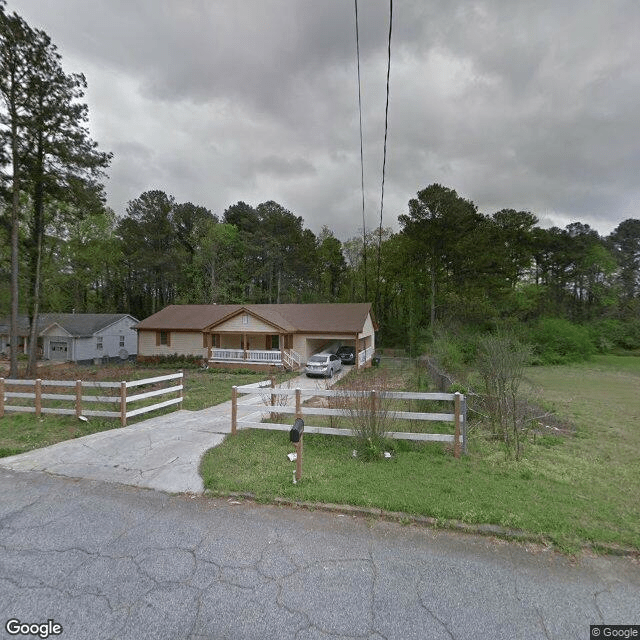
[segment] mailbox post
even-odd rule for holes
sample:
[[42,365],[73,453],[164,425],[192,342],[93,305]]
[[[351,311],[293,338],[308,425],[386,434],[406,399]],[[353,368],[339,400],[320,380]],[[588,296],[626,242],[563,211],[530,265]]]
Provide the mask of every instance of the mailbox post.
[[290,442],[295,443],[296,449],[296,471],[295,476],[297,482],[301,479],[302,467],[303,440],[304,422],[301,418],[297,418],[289,432]]

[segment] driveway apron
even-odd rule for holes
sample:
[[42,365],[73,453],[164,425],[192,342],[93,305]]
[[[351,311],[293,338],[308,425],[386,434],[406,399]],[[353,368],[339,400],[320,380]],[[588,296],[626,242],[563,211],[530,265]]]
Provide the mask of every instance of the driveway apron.
[[[202,455],[209,449],[221,443],[231,427],[231,401],[199,411],[180,410],[121,428],[100,432],[10,457],[0,458],[0,467],[20,471],[40,471],[63,476],[106,481],[176,493],[201,493],[205,489],[198,471]],[[263,399],[258,395],[240,396],[238,407],[239,418],[262,414]],[[310,379],[303,375],[289,381],[286,385],[292,388],[326,388],[325,380]],[[345,374],[348,368],[333,378],[332,383]]]

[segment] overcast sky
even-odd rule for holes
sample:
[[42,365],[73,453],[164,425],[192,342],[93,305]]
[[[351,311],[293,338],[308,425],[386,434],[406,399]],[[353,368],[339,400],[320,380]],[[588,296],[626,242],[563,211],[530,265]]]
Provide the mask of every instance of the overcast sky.
[[[218,215],[240,199],[253,205],[273,199],[304,219],[306,225],[317,233],[325,223],[342,239],[360,234],[362,223],[354,1],[343,0],[8,0],[8,10],[16,10],[33,26],[46,30],[62,54],[65,71],[86,74],[92,135],[102,149],[114,153],[107,184],[108,204],[121,216],[129,200],[150,189],[161,189],[183,202],[205,205]],[[384,225],[397,228],[397,219],[417,191],[436,181],[473,200],[484,214],[510,208],[533,211],[545,225],[584,221],[605,235],[626,218],[640,218],[640,4],[637,0],[397,0],[394,4]],[[389,0],[359,0],[359,13],[367,228],[377,227],[380,213]]]

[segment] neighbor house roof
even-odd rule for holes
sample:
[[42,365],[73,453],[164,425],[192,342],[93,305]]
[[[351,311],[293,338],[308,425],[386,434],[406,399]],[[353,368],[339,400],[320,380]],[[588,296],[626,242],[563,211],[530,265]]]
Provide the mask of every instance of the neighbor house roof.
[[136,328],[142,330],[215,330],[216,325],[239,313],[244,311],[262,319],[268,323],[292,333],[354,333],[362,331],[367,318],[371,312],[371,303],[317,303],[315,304],[258,304],[236,305],[171,305],[140,322]]
[[[58,324],[72,336],[79,337],[88,337],[105,328],[125,317],[130,317],[134,322],[138,320],[128,314],[100,314],[68,313],[44,313],[38,315],[38,334],[49,328],[54,324]],[[18,320],[18,335],[23,336],[29,336],[29,317],[21,313]],[[10,330],[10,318],[0,318],[0,335],[8,335]]]
[[[29,336],[29,320],[27,315],[20,314],[18,318],[18,336]],[[10,331],[10,316],[0,318],[0,335],[9,335]]]
[[101,314],[47,313],[39,315],[38,319],[39,333],[43,332],[54,324],[58,324],[71,335],[77,337],[89,337],[124,318],[129,316],[135,323],[137,320],[128,314]]

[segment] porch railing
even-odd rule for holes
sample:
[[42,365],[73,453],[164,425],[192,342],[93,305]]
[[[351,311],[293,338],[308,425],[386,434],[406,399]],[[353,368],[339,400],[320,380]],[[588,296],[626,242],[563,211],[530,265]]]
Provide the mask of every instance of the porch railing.
[[301,364],[302,360],[300,354],[295,351],[294,349],[283,351],[283,361],[286,367],[292,370],[298,368]]
[[211,360],[216,361],[245,361],[256,362],[277,363],[281,363],[281,355],[280,351],[257,350],[227,349],[216,348],[212,349]]
[[375,349],[373,347],[369,347],[369,348],[363,350],[359,352],[359,365],[363,365],[374,356],[373,355]]

